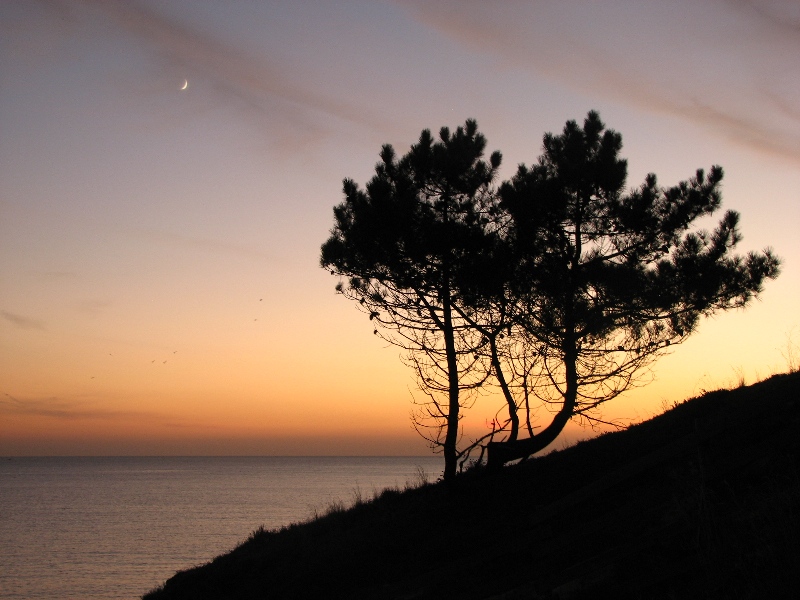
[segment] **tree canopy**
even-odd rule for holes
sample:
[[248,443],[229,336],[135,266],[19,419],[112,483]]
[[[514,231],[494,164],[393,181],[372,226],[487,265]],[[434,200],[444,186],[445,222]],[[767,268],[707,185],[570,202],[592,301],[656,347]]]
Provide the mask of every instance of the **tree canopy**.
[[[342,278],[336,289],[356,302],[375,324],[375,333],[402,347],[427,399],[416,423],[419,431],[445,454],[445,480],[456,474],[456,463],[477,446],[487,449],[490,467],[530,455],[550,445],[572,417],[598,418],[596,408],[626,390],[649,363],[692,333],[701,317],[717,311],[746,306],[779,271],[779,260],[769,249],[740,256],[732,253],[740,238],[737,212],[727,211],[713,231],[692,230],[695,219],[715,213],[721,205],[722,168],[715,166],[669,188],[660,187],[651,173],[639,187],[627,190],[627,162],[619,157],[622,136],[604,126],[597,113],[590,112],[582,125],[570,120],[560,135],[545,134],[542,155],[532,167],[521,165],[509,181],[493,186],[501,158],[497,151],[484,161],[485,139],[471,119],[453,133],[443,127],[436,142],[426,129],[408,153],[398,160],[391,146],[384,146],[374,176],[362,191],[352,180],[344,180],[344,202],[334,208],[335,226],[322,248],[321,264]],[[476,388],[499,387],[508,416],[487,434],[459,448],[459,421]],[[550,421],[534,431],[531,421],[531,402],[546,406]],[[520,439],[520,410],[525,414],[528,436]]]
[[482,159],[486,142],[473,120],[453,132],[443,127],[436,142],[427,129],[407,154],[398,160],[391,145],[384,146],[373,177],[362,191],[352,180],[344,180],[344,202],[334,208],[335,227],[322,248],[321,265],[346,278],[336,289],[357,302],[375,324],[374,333],[407,350],[406,358],[416,371],[418,382],[429,401],[422,403],[423,415],[430,418],[417,420],[418,429],[434,446],[441,446],[445,457],[445,479],[456,474],[460,412],[467,401],[462,393],[479,387],[489,376],[474,352],[479,340],[474,330],[467,325],[454,308],[463,301],[459,291],[488,278],[487,249],[492,243],[488,218],[482,206],[490,195],[490,185],[502,160],[499,153],[492,153],[488,163]]
[[627,162],[619,158],[621,135],[605,128],[597,113],[590,111],[582,127],[570,120],[560,135],[545,134],[543,155],[533,167],[520,166],[515,176],[499,188],[500,206],[511,218],[506,240],[514,249],[516,271],[513,284],[517,321],[539,347],[545,385],[536,386],[542,399],[558,408],[551,424],[536,436],[523,440],[489,444],[489,463],[524,457],[550,444],[570,418],[590,411],[627,389],[641,369],[673,344],[681,342],[694,331],[700,317],[718,311],[745,306],[761,290],[764,280],[778,276],[779,261],[770,250],[739,256],[731,253],[741,238],[738,228],[739,214],[728,210],[713,231],[689,231],[693,222],[720,209],[723,168],[716,166],[670,188],[660,188],[653,173],[637,188],[626,192]]

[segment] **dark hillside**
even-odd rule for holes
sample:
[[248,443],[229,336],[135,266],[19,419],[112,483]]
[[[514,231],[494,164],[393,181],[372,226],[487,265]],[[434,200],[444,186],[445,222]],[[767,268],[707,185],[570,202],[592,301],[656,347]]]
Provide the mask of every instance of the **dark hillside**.
[[375,500],[276,532],[257,532],[245,544],[206,565],[176,574],[163,588],[145,596],[146,600],[270,598],[457,598],[462,599],[577,598],[795,598],[800,580],[798,526],[800,519],[800,373],[776,376],[753,386],[709,393],[681,404],[661,416],[621,432],[606,435],[493,474],[477,471],[459,477],[452,486],[432,485],[404,492],[388,491]]

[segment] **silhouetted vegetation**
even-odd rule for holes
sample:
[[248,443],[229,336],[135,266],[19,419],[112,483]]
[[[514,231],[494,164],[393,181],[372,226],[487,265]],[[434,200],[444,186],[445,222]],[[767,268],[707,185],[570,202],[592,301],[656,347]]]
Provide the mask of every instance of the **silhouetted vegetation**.
[[[727,211],[714,232],[690,231],[695,220],[720,209],[722,169],[716,166],[670,188],[659,187],[652,173],[639,188],[626,191],[627,162],[619,158],[621,135],[605,128],[597,113],[589,112],[582,127],[570,120],[561,135],[545,134],[542,155],[532,167],[520,166],[514,178],[494,188],[492,184],[502,158],[496,151],[486,163],[482,158],[486,143],[473,120],[453,132],[443,127],[436,142],[427,129],[406,155],[398,159],[392,147],[384,145],[375,175],[362,191],[351,179],[344,182],[345,201],[334,209],[335,226],[322,248],[321,265],[342,278],[336,290],[355,301],[375,325],[374,333],[405,349],[425,398],[414,420],[417,428],[445,457],[444,480],[452,479],[474,449],[487,450],[490,468],[534,454],[553,442],[571,418],[598,419],[597,407],[628,389],[646,365],[691,334],[702,315],[745,306],[760,291],[765,280],[778,276],[779,261],[770,250],[738,256],[731,253],[739,241],[738,213]],[[491,383],[501,391],[503,417],[496,418],[490,432],[459,447],[459,424],[463,409],[475,399],[470,393]],[[545,407],[545,425],[532,424],[532,403]]]
[[507,287],[515,308],[514,321],[537,353],[539,366],[529,387],[542,402],[557,409],[548,426],[534,436],[488,444],[489,467],[528,456],[547,447],[577,414],[592,420],[592,410],[625,391],[645,366],[693,332],[701,316],[745,306],[761,291],[764,281],[778,276],[780,262],[769,249],[740,256],[731,254],[740,239],[737,212],[727,211],[714,231],[689,231],[695,219],[713,214],[721,205],[722,168],[716,166],[670,188],[659,187],[654,173],[637,189],[626,191],[627,162],[618,157],[623,142],[620,134],[606,129],[596,112],[590,112],[582,128],[571,120],[561,135],[544,135],[544,153],[533,167],[520,166],[514,178],[500,187],[500,205],[510,216],[507,238],[515,266]]
[[322,247],[321,265],[348,279],[337,286],[337,290],[357,302],[375,324],[375,333],[408,351],[407,358],[418,376],[419,387],[431,401],[423,403],[422,418],[417,419],[418,430],[435,446],[440,446],[445,457],[445,479],[454,476],[461,453],[457,448],[460,412],[466,402],[463,393],[480,386],[489,376],[479,356],[474,355],[481,342],[480,335],[462,316],[470,311],[462,292],[466,281],[491,279],[491,264],[486,258],[493,240],[486,202],[491,202],[490,185],[501,162],[500,153],[492,153],[489,164],[481,159],[486,143],[473,120],[458,128],[454,134],[444,127],[436,143],[427,129],[407,154],[398,160],[392,147],[384,145],[375,175],[363,191],[352,180],[344,180],[345,201],[334,209],[335,227],[329,240]]
[[712,392],[679,404],[650,421],[493,472],[478,467],[455,477],[450,485],[430,484],[404,491],[388,490],[347,510],[337,506],[320,518],[274,531],[258,530],[237,549],[206,564],[174,575],[162,588],[145,595],[146,600],[285,598],[433,599],[600,598],[794,598],[800,561],[800,435],[800,374],[779,375],[753,386]]

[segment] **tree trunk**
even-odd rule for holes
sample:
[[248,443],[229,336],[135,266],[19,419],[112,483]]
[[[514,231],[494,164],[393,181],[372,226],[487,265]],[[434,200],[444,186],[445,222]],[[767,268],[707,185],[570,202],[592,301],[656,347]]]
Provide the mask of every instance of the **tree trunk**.
[[516,403],[510,391],[501,366],[497,350],[496,341],[495,336],[489,336],[492,363],[495,373],[496,378],[500,386],[508,405],[509,417],[511,424],[511,428],[507,442],[512,442],[517,440],[519,427],[519,417]]
[[443,329],[447,363],[449,392],[446,431],[443,449],[445,464],[443,479],[448,482],[456,476],[458,454],[457,448],[459,421],[459,385],[458,368],[452,320],[452,311],[449,286],[445,286],[443,297]]
[[563,359],[566,373],[566,388],[563,396],[564,402],[561,409],[555,416],[549,426],[536,436],[520,440],[499,442],[490,442],[487,446],[487,467],[491,470],[498,469],[508,462],[525,458],[549,446],[562,431],[573,415],[576,406],[578,385],[576,364],[577,360],[577,350],[574,338],[570,338],[565,344]]

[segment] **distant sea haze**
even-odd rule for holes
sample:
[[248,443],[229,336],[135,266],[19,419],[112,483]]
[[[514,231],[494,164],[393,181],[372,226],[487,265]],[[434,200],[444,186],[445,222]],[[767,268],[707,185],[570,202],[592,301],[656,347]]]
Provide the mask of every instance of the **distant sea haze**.
[[135,599],[163,582],[177,571],[201,564],[233,548],[259,526],[274,528],[307,519],[338,501],[348,505],[359,495],[365,499],[385,488],[417,483],[422,473],[432,482],[440,476],[443,462],[440,456],[418,457],[96,457],[0,458],[0,599]]

